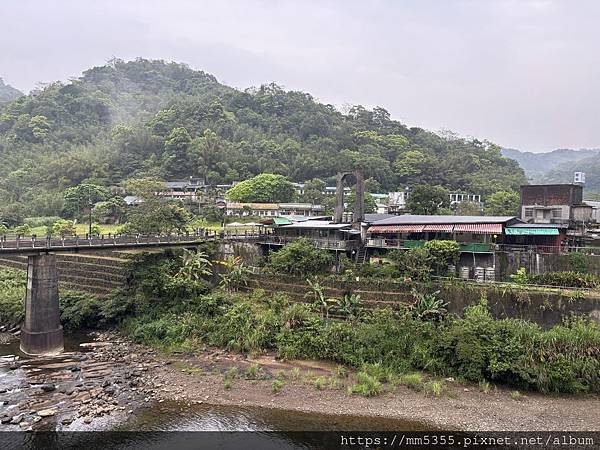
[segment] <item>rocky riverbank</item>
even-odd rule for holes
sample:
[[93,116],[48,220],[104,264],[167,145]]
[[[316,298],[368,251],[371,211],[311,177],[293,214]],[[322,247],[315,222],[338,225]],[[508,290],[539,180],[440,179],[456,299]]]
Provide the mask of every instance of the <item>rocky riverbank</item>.
[[138,405],[154,401],[154,391],[146,382],[147,374],[166,362],[158,360],[154,351],[134,345],[113,333],[93,333],[93,341],[82,343],[79,350],[67,352],[50,357],[23,358],[16,355],[4,355],[0,361],[0,430],[60,430],[101,429],[126,420],[128,414],[132,414]]
[[[174,399],[193,403],[270,408],[301,412],[396,419],[404,426],[416,430],[429,430],[433,429],[475,431],[479,430],[502,431],[566,430],[597,431],[600,420],[600,399],[597,395],[559,396],[520,392],[502,387],[459,383],[451,378],[441,380],[444,387],[439,394],[406,384],[386,385],[382,395],[370,397],[349,393],[348,388],[357,381],[355,372],[345,373],[333,364],[316,361],[281,362],[268,355],[253,359],[246,359],[237,354],[218,350],[210,350],[194,356],[177,355],[168,359],[171,364],[157,368],[153,381],[161,386],[156,392],[158,399]],[[344,429],[344,422],[336,424],[335,429]]]
[[[486,430],[596,430],[600,421],[600,398],[596,396],[555,396],[527,393],[491,386],[486,387],[459,383],[452,379],[443,380],[443,390],[437,394],[403,384],[387,384],[381,396],[369,397],[349,393],[348,389],[356,382],[356,374],[342,369],[333,364],[317,361],[279,361],[269,354],[254,358],[211,348],[195,354],[162,355],[149,348],[135,344],[113,332],[92,333],[93,340],[81,344],[78,349],[56,357],[23,359],[6,355],[0,361],[0,430],[93,430],[114,428],[127,421],[141,405],[161,410],[162,403],[197,404],[254,407],[337,415],[389,418],[413,429]],[[343,421],[332,426],[337,429],[344,429]]]

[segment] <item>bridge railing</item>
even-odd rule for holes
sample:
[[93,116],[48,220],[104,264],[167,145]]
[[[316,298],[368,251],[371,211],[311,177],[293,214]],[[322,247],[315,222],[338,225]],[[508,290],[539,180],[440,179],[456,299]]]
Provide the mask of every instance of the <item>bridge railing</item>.
[[227,240],[254,239],[269,233],[260,229],[256,231],[250,230],[219,230],[199,229],[192,232],[169,233],[159,234],[102,234],[98,235],[50,236],[38,237],[34,235],[29,237],[24,237],[17,235],[12,239],[7,236],[0,236],[0,250],[58,249],[66,247],[70,248],[101,247],[114,247],[134,245],[167,245],[177,243],[194,242],[205,239],[222,239]]

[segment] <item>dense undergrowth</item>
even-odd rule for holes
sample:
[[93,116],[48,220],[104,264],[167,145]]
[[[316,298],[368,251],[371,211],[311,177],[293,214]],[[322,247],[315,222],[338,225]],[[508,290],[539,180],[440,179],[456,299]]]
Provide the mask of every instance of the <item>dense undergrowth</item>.
[[576,318],[569,319],[563,324],[546,331],[532,323],[513,319],[493,320],[484,303],[468,308],[464,318],[450,317],[438,324],[414,319],[412,315],[388,309],[381,309],[351,321],[323,318],[309,305],[291,303],[283,296],[269,296],[259,290],[249,295],[227,295],[219,291],[200,296],[188,303],[185,312],[168,311],[129,318],[125,321],[125,329],[136,341],[167,349],[195,350],[205,345],[223,347],[240,352],[260,352],[267,349],[276,351],[281,358],[313,358],[329,360],[359,368],[366,364],[376,364],[400,374],[416,369],[423,369],[437,375],[452,376],[471,381],[487,380],[516,387],[547,392],[598,392],[600,388],[600,328],[597,324]]
[[[249,293],[238,293],[230,284],[215,288],[207,278],[196,278],[193,283],[185,282],[186,267],[197,267],[201,260],[162,257],[158,255],[147,255],[131,263],[136,266],[130,289],[103,301],[80,293],[63,293],[61,299],[61,317],[66,328],[116,325],[138,342],[166,350],[197,351],[206,346],[217,346],[240,352],[259,353],[267,350],[276,352],[282,359],[303,358],[325,359],[356,368],[371,364],[400,375],[416,370],[425,370],[434,375],[447,376],[474,382],[491,382],[545,392],[600,392],[600,325],[581,318],[572,317],[546,331],[534,323],[515,319],[493,320],[484,301],[467,309],[463,317],[444,314],[432,320],[426,315],[417,315],[409,308],[404,310],[384,308],[371,311],[361,310],[345,320],[329,318],[317,304],[292,303],[284,294],[270,295],[259,289]],[[2,287],[0,320],[17,316],[5,292],[18,292],[23,287],[24,277],[11,281],[10,272],[2,271]]]
[[[78,291],[60,289],[60,297],[61,323],[65,329],[93,328],[115,324],[123,317],[132,311],[132,303],[124,296],[120,295],[105,299],[101,299],[89,293]],[[5,325],[9,327],[20,325],[24,319],[24,298],[26,290],[26,272],[12,269],[0,269],[0,325]]]

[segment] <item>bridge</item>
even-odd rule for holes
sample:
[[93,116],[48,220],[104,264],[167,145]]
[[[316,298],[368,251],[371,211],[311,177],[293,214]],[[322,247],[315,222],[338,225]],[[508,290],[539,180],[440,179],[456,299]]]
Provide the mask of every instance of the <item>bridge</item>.
[[27,275],[27,289],[25,301],[25,318],[21,331],[21,340],[20,347],[23,352],[30,355],[51,354],[58,353],[64,350],[63,331],[60,320],[58,284],[58,272],[55,254],[63,252],[100,251],[181,247],[194,247],[207,241],[232,242],[238,241],[259,242],[264,232],[232,232],[201,230],[192,233],[141,235],[116,235],[52,237],[48,236],[40,239],[35,236],[28,238],[15,237],[13,240],[6,237],[0,237],[0,255],[24,255],[28,256]]

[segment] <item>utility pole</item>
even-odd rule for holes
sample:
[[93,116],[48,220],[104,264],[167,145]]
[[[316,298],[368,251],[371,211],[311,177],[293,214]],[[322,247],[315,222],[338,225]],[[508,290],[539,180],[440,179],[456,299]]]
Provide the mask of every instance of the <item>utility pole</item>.
[[88,202],[89,213],[88,218],[88,236],[91,240],[92,234],[92,210],[93,204],[91,198],[92,197],[89,197]]

